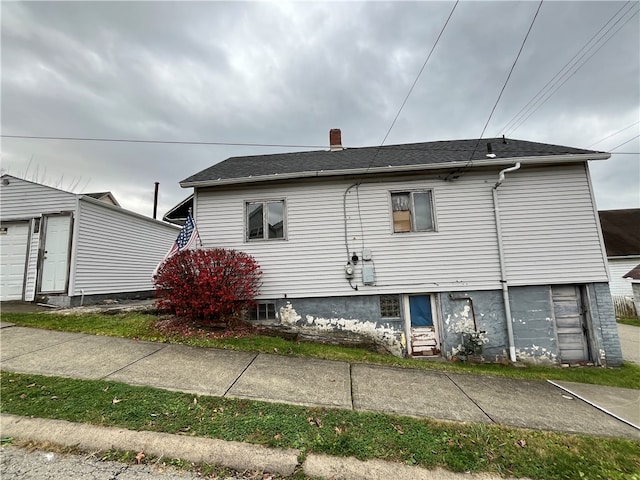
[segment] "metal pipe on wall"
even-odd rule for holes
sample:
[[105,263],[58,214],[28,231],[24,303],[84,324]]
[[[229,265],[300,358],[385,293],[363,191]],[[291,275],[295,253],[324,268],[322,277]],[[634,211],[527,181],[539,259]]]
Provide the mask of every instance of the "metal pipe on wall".
[[492,190],[493,202],[497,236],[499,259],[501,275],[501,281],[505,313],[508,339],[509,353],[509,357],[512,362],[516,361],[515,343],[514,339],[512,321],[512,315],[511,311],[505,260],[501,226],[499,205],[498,198],[498,189],[505,179],[505,174],[519,169],[521,165],[519,161],[513,166],[500,171],[498,180]]

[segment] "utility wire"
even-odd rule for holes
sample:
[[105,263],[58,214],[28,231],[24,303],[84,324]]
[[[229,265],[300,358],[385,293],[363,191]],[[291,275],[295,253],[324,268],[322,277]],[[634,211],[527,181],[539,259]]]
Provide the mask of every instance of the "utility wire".
[[[374,163],[382,147],[387,139],[402,111],[407,101],[418,81],[442,36],[460,0],[456,0],[444,24],[431,49],[401,105],[385,135],[382,141],[375,151],[374,155],[369,163],[365,172],[368,172]],[[344,225],[345,245],[347,252],[347,262],[350,263],[350,256],[347,230],[348,228],[348,221],[346,209],[346,197],[351,188],[356,187],[356,195],[358,210],[358,214],[361,232],[361,244],[364,251],[364,230],[362,221],[359,192],[360,181],[347,188],[343,196],[343,213]],[[358,290],[358,287],[353,285],[351,277],[348,277],[348,283],[353,290]]]
[[[22,139],[49,140],[74,141],[85,141],[133,143],[192,145],[233,146],[277,147],[290,148],[308,148],[327,149],[327,145],[310,145],[276,144],[244,143],[218,142],[192,141],[174,141],[152,140],[127,139],[105,138],[75,137],[30,136],[28,135],[0,135],[0,137]],[[442,152],[444,148],[435,147],[425,147],[423,143],[419,143],[414,147],[409,144],[392,145],[386,146],[386,149],[407,152]],[[460,148],[456,149],[446,148],[446,151],[450,153],[457,152],[468,152],[468,149]],[[353,146],[345,148],[363,148],[376,149],[380,147],[364,146]],[[33,157],[27,166],[28,169],[33,159]]]
[[588,58],[559,85],[552,91],[548,93],[546,98],[539,103],[526,117],[520,120],[518,124],[511,128],[507,134],[509,135],[514,132],[536,112],[540,108],[569,80],[585,65],[587,61],[591,58],[619,31],[631,20],[640,12],[636,11],[633,15],[626,20],[624,24],[619,27],[607,40],[599,46],[597,50],[592,53]]
[[[516,116],[512,118],[502,130],[505,135],[509,135],[515,131],[539,109],[543,105],[571,78],[614,36],[632,19],[638,14],[638,11],[626,19],[626,21],[613,33],[606,40],[602,41],[611,31],[631,10],[629,8],[615,23],[611,25],[597,41],[592,45],[570,66],[565,65],[520,111]],[[597,45],[597,49],[586,58],[585,57]],[[551,83],[551,87],[546,92],[544,91]],[[571,69],[577,66],[574,71],[570,73]],[[582,48],[576,55],[580,54]],[[606,27],[606,23],[605,25],[600,31]],[[565,68],[568,69],[562,73]]]
[[367,172],[370,169],[378,155],[381,147],[383,146],[387,139],[402,111],[407,101],[418,81],[442,36],[460,0],[456,0],[447,18],[428,55],[403,101],[383,139],[367,168]]
[[593,40],[596,36],[597,37],[606,27],[625,7],[631,3],[631,0],[629,0],[601,27],[599,31],[594,34],[578,51],[539,91],[521,109],[516,115],[509,120],[505,126],[496,133],[496,137],[501,132],[506,132],[507,129],[534,100],[545,90],[550,83],[558,77],[561,73]]
[[433,53],[451,18],[460,0],[456,0],[456,1],[435,42],[409,90],[383,139],[381,143],[381,147],[385,142],[394,126],[406,103],[417,83],[427,64]]
[[220,142],[190,141],[149,140],[111,138],[72,137],[37,136],[23,135],[10,135],[2,134],[0,137],[5,138],[23,139],[46,140],[79,141],[105,142],[124,143],[159,144],[194,145],[240,146],[257,147],[303,148],[326,148],[326,145],[322,146],[314,145],[280,144],[244,143]]
[[611,152],[636,139],[639,137],[640,137],[640,134],[639,134],[624,142],[613,148],[609,150]]
[[[242,143],[222,142],[180,141],[148,140],[108,138],[72,137],[35,136],[25,135],[11,135],[1,134],[1,138],[45,140],[82,141],[129,143],[158,144],[197,145],[238,146],[259,147],[301,148],[326,148],[326,146],[310,145],[280,144]],[[418,81],[432,55],[460,0],[456,1],[448,17],[435,42],[397,113],[382,142],[369,165],[369,169],[378,153],[380,147],[382,147],[394,126],[407,101]]]
[[446,181],[452,178],[454,174],[458,173],[457,177],[467,168],[471,165],[473,157],[485,132],[492,117],[512,74],[529,36],[540,10],[544,0],[540,0],[540,2],[535,13],[527,32],[523,40],[517,55],[513,63],[496,101],[492,109],[480,135],[470,156],[463,168],[450,173],[445,178]]
[[592,147],[612,137],[617,135],[622,132],[640,123],[640,121],[637,121],[633,123],[616,132],[609,135],[593,143],[586,147],[587,149]]

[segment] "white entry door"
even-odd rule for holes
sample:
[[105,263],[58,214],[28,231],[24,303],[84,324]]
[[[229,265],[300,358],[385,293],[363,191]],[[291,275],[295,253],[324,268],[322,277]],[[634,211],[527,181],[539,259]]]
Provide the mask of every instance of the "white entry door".
[[66,215],[46,216],[44,249],[42,259],[40,290],[43,293],[64,292],[66,288],[69,269],[69,253],[71,228],[71,216]]
[[3,223],[0,227],[0,300],[4,301],[17,300],[22,300],[26,259],[29,225],[26,221],[19,223]]

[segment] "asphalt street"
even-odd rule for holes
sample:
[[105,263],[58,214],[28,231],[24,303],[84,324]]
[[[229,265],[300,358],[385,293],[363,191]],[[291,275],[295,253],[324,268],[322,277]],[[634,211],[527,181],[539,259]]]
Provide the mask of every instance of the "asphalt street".
[[[150,464],[129,464],[112,461],[103,461],[98,457],[92,454],[79,455],[73,454],[62,454],[44,450],[31,450],[10,446],[0,447],[0,471],[3,480],[84,480],[88,479],[95,480],[160,480],[194,480],[203,478],[195,472],[188,472],[176,470],[163,464],[161,459]],[[220,480],[254,480],[258,478],[263,479],[262,472],[248,472],[250,473],[216,477]]]

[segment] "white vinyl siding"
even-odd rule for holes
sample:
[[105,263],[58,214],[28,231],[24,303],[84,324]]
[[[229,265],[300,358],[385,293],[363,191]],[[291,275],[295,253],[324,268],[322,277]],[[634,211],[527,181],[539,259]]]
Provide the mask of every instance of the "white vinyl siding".
[[75,252],[75,274],[72,295],[143,291],[153,289],[152,272],[165,255],[177,237],[179,229],[119,209],[84,197],[79,203]]
[[[491,190],[497,178],[498,169],[467,173],[456,181],[446,182],[434,174],[420,174],[387,181],[362,182],[357,188],[345,180],[307,181],[196,190],[196,221],[205,247],[225,247],[244,251],[254,256],[264,272],[261,298],[306,297],[430,292],[501,288],[495,223]],[[505,248],[510,284],[522,285],[608,281],[585,169],[582,164],[543,169],[524,168],[509,175],[499,192],[503,218]],[[244,211],[246,198],[271,198],[275,196],[286,198],[288,242],[244,242]],[[431,191],[437,231],[419,232],[403,235],[393,234],[389,191]],[[363,247],[371,250],[376,273],[375,286],[363,286],[361,279],[361,262],[356,267],[355,281],[360,290],[353,291],[344,277],[344,266],[347,261],[343,212],[343,196],[350,186],[346,199],[348,251],[360,255]]]
[[598,216],[594,210],[586,170],[583,163],[549,168],[523,169],[509,174],[499,190],[499,200],[508,279],[510,285],[562,284],[600,282],[608,282],[606,263],[598,231]]
[[[196,220],[205,247],[217,246],[242,250],[257,258],[263,272],[262,298],[303,297],[382,293],[444,291],[457,287],[486,289],[499,288],[499,270],[490,186],[485,183],[489,175],[469,175],[459,182],[445,182],[433,176],[414,177],[388,182],[364,183],[347,194],[347,221],[350,253],[356,252],[361,255],[364,235],[364,247],[371,249],[376,273],[376,286],[359,286],[358,293],[351,289],[344,277],[344,266],[347,260],[344,235],[343,196],[351,182],[305,182],[301,184],[253,185],[243,188],[220,190],[198,190]],[[244,243],[243,220],[245,198],[272,197],[275,192],[286,198],[288,242]],[[432,190],[439,232],[413,232],[409,235],[394,235],[390,213],[389,192],[401,190]],[[355,281],[361,284],[361,264],[357,264]],[[356,199],[360,197],[360,213]]]
[[622,277],[639,264],[640,264],[640,256],[633,256],[635,257],[623,258],[612,258],[608,260],[609,271],[611,279],[609,284],[612,295],[622,295],[632,297],[633,295],[631,279]]
[[57,213],[75,210],[76,198],[75,194],[58,190],[54,188],[43,185],[30,182],[12,177],[6,177],[10,184],[0,186],[0,203],[2,210],[1,214],[3,221],[8,221],[12,219],[26,219],[38,217],[44,212],[49,213]]

